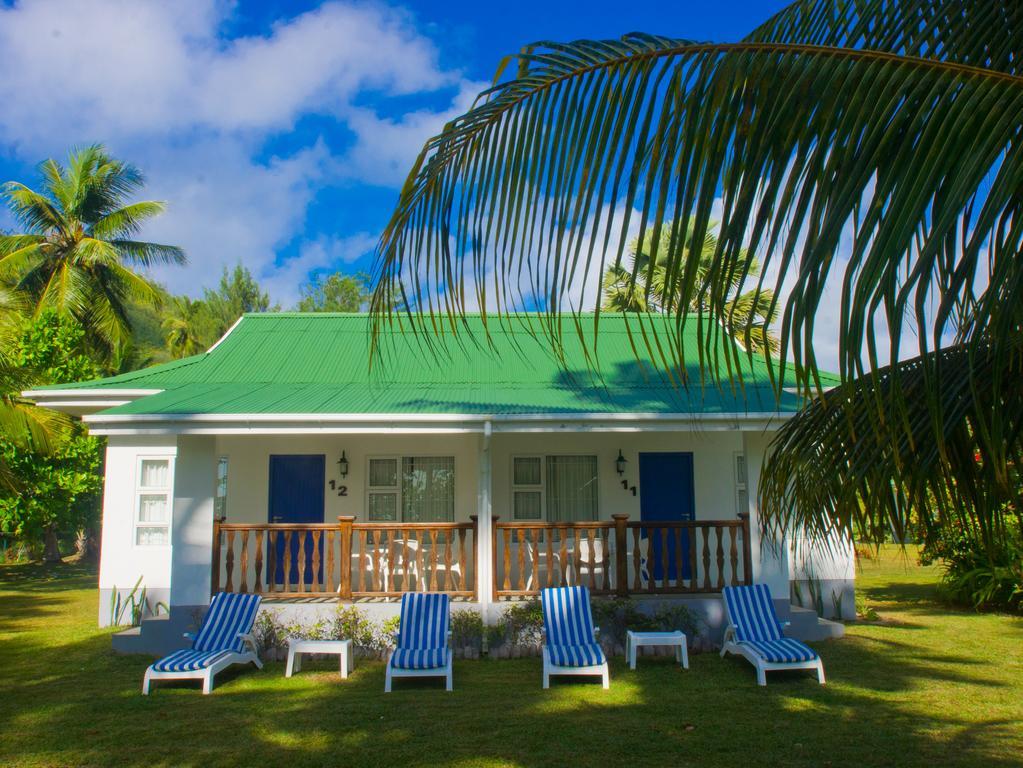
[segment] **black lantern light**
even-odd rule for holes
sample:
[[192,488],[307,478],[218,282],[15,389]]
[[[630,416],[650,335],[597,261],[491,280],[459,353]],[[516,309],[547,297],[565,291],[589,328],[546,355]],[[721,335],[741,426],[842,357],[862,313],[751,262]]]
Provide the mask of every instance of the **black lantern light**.
[[623,475],[625,470],[625,466],[627,462],[622,453],[620,448],[618,456],[615,461],[617,473],[620,475]]
[[341,458],[337,462],[339,469],[339,473],[342,478],[346,477],[348,473],[349,469],[349,464],[343,449]]

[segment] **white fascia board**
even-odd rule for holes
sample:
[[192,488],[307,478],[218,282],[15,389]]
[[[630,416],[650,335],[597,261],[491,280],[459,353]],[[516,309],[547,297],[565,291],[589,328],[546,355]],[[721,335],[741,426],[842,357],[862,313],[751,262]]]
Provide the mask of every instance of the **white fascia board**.
[[237,318],[237,319],[221,337],[207,350],[205,354],[208,354],[214,351],[219,345],[225,341],[230,334],[234,331],[244,318],[244,314]]
[[726,414],[615,414],[599,413],[577,414],[422,414],[398,416],[394,414],[349,414],[101,414],[84,417],[91,432],[98,435],[125,434],[450,434],[483,433],[489,421],[494,432],[627,432],[650,431],[720,431],[761,430],[774,428],[793,414],[776,413]]
[[146,396],[157,394],[163,390],[156,389],[93,389],[82,388],[76,389],[42,390],[27,390],[22,392],[22,396],[34,402],[37,406],[76,416],[82,417],[111,408],[127,404]]

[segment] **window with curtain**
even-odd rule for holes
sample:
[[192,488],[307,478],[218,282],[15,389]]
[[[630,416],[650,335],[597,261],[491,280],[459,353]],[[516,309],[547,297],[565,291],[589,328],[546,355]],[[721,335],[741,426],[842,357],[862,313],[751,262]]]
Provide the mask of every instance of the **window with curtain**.
[[598,515],[597,474],[597,457],[590,455],[575,455],[573,456],[546,456],[546,503],[548,520],[552,522],[596,521]]
[[568,522],[596,520],[598,516],[597,471],[597,457],[593,455],[551,455],[547,456],[513,456],[512,473],[512,496],[513,518],[520,520],[540,520],[545,518],[551,522]]
[[367,508],[367,516],[370,521],[389,522],[448,522],[454,521],[454,457],[389,457],[373,458],[369,460]]
[[402,457],[401,493],[402,501],[402,520],[408,522],[451,522],[454,518],[454,457]]
[[171,460],[167,458],[148,458],[140,460],[136,490],[135,545],[140,546],[166,546],[170,544],[169,530],[171,518]]

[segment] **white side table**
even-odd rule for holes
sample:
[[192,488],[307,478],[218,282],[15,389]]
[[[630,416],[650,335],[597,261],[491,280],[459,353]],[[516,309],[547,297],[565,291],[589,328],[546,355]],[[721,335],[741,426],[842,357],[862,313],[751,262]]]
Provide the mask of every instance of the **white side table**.
[[629,630],[626,636],[626,655],[631,669],[636,670],[637,650],[639,646],[674,646],[676,650],[676,659],[684,669],[689,669],[686,635],[680,631],[668,632],[638,632]]
[[351,640],[308,640],[296,638],[288,638],[288,656],[285,677],[291,677],[293,673],[301,670],[301,659],[303,653],[330,654],[340,655],[340,676],[344,679],[348,678],[350,670],[354,667],[353,647]]

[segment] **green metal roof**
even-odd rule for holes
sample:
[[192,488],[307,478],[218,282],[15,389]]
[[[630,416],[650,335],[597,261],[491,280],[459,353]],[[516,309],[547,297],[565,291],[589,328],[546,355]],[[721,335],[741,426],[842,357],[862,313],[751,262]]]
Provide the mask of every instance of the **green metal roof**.
[[[153,389],[162,391],[107,410],[103,414],[411,414],[684,413],[716,414],[794,412],[802,401],[787,391],[777,403],[763,362],[745,363],[744,387],[700,385],[696,320],[689,321],[679,339],[687,361],[688,388],[680,387],[664,377],[646,349],[636,321],[613,315],[601,315],[594,360],[599,376],[587,364],[586,349],[592,349],[593,316],[584,316],[582,341],[570,320],[564,330],[564,362],[556,361],[541,338],[534,336],[544,316],[526,313],[484,326],[479,316],[466,317],[458,332],[418,337],[395,324],[384,325],[378,357],[370,367],[369,317],[363,314],[247,314],[225,338],[208,353],[114,377],[60,387],[93,390]],[[649,317],[645,324],[652,348],[677,342],[673,330],[659,317]]]

